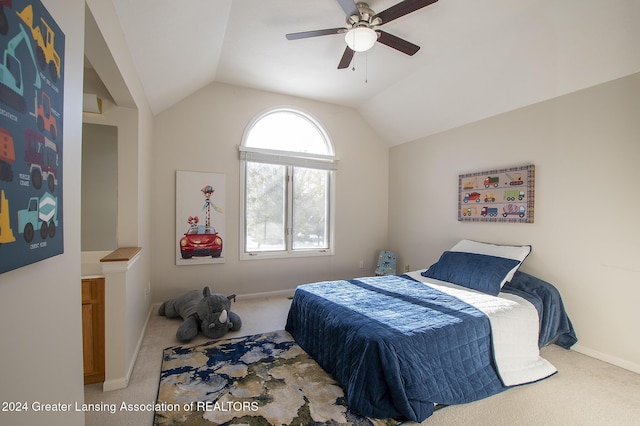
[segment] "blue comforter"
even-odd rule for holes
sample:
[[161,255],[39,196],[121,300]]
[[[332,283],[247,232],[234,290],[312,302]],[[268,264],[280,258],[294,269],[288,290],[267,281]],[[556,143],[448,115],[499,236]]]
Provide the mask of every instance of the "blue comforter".
[[505,389],[495,372],[492,365],[489,319],[481,311],[457,299],[402,275],[303,285],[297,288],[289,313],[286,328],[294,337],[297,343],[340,383],[345,391],[349,407],[363,415],[378,418],[404,417],[419,422],[433,414],[434,402],[445,404],[459,404],[487,397]]
[[482,312],[458,299],[418,282],[407,276],[365,277],[357,280],[324,282],[299,286],[295,292],[285,329],[293,335],[297,343],[340,383],[345,391],[349,407],[360,414],[377,418],[405,418],[419,422],[433,414],[434,404],[459,404],[478,400],[505,390],[493,366],[489,320]]
[[512,280],[503,287],[501,291],[517,295],[524,298],[534,305],[538,311],[540,324],[539,345],[540,348],[549,344],[554,343],[566,349],[568,349],[577,342],[577,337],[571,322],[566,312],[559,292],[553,285],[534,276],[518,271],[517,271]]

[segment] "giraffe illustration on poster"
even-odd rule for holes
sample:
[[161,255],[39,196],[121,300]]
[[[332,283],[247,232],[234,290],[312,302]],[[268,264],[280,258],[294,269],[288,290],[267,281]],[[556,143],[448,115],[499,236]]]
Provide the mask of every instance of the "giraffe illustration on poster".
[[217,173],[176,171],[176,265],[191,265],[224,262],[225,217],[224,213],[225,191],[225,175]]

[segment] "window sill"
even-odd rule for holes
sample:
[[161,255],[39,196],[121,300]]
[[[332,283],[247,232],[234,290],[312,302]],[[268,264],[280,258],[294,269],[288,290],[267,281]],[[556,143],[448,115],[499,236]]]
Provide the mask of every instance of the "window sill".
[[315,257],[330,256],[334,254],[334,250],[330,248],[331,249],[313,250],[300,250],[289,252],[285,251],[273,252],[244,252],[240,253],[240,260],[251,260],[274,259],[286,259],[290,258]]

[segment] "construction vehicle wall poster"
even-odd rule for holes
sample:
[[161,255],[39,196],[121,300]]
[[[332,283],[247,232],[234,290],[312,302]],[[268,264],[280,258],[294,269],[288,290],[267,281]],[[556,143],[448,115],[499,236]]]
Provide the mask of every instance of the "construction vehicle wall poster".
[[474,222],[493,222],[534,223],[535,183],[535,166],[531,165],[502,169],[498,169],[459,175],[458,204],[458,220]]
[[0,47],[2,51],[0,67],[0,274],[21,267],[64,253],[63,237],[62,178],[63,140],[64,58],[65,36],[45,7],[37,0],[0,0]]

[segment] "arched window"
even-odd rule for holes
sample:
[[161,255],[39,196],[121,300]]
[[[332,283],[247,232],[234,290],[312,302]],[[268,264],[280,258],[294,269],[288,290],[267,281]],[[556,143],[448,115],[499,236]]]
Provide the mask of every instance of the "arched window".
[[242,205],[241,220],[242,237],[240,259],[250,258],[329,254],[333,253],[333,192],[334,171],[338,168],[333,148],[327,133],[317,121],[307,114],[292,108],[276,108],[265,112],[254,118],[246,128],[240,149]]

